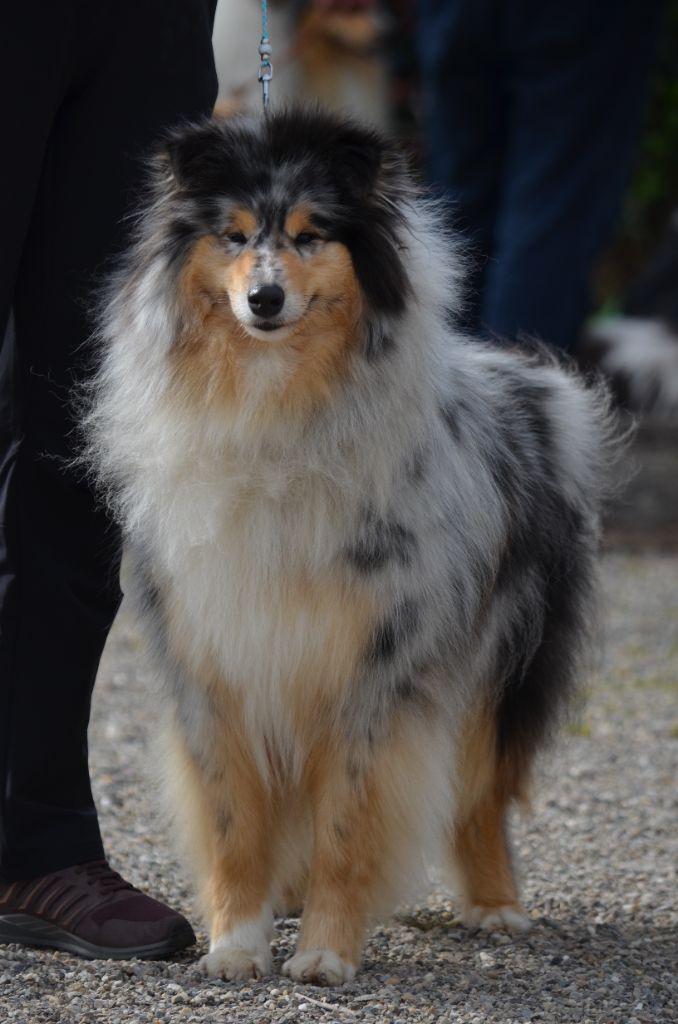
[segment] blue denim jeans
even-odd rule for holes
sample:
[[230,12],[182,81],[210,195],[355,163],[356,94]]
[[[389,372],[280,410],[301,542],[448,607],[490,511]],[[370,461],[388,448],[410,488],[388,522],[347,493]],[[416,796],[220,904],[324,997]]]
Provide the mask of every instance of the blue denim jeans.
[[465,328],[511,339],[523,333],[538,336],[564,349],[573,349],[591,304],[592,270],[615,224],[633,164],[659,32],[662,0],[426,0],[418,0],[418,53],[421,67],[430,181],[450,200],[453,225],[468,239],[470,266]]

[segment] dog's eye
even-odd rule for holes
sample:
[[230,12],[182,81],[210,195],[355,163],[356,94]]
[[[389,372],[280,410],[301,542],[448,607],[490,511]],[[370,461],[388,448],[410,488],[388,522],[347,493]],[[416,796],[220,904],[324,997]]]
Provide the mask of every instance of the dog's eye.
[[234,244],[243,245],[247,242],[246,236],[241,232],[235,232],[228,235],[228,240]]
[[311,232],[302,232],[295,237],[294,241],[297,246],[304,246],[309,245],[314,241],[318,240],[319,236]]

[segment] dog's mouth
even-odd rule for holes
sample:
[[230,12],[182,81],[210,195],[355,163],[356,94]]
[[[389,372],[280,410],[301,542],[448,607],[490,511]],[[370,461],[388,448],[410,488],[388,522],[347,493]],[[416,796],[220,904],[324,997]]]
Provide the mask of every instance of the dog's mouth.
[[252,336],[261,340],[265,338],[272,344],[285,341],[288,337],[296,322],[295,320],[284,320],[255,320],[243,325]]
[[250,319],[249,317],[243,321],[243,326],[257,335],[265,334],[275,337],[283,337],[303,320],[306,314],[314,309],[318,303],[318,296],[313,294],[307,302],[303,310],[293,309],[285,310],[287,316],[270,317],[265,319],[260,317]]
[[255,321],[252,325],[255,329],[263,331],[268,333],[273,332],[289,325],[284,321],[275,321],[267,320],[265,321]]

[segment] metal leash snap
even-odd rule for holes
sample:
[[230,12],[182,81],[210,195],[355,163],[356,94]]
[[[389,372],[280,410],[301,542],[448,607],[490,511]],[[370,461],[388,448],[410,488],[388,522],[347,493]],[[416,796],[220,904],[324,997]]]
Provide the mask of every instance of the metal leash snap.
[[262,35],[258,50],[260,58],[260,67],[258,75],[258,79],[262,84],[262,96],[264,113],[267,112],[270,96],[270,83],[273,76],[273,66],[270,59],[272,52],[272,48],[268,36],[267,11],[267,0],[262,0]]
[[271,43],[262,41],[258,48],[261,59],[260,68],[258,75],[258,79],[262,84],[263,102],[265,110],[269,101],[269,84],[273,76],[273,66],[269,58],[272,51]]

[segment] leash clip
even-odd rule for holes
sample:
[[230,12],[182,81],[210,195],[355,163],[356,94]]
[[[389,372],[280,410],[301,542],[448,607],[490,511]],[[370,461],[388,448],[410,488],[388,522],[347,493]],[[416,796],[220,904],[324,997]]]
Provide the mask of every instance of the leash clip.
[[262,83],[262,90],[264,111],[268,110],[267,109],[270,97],[270,82],[273,76],[273,66],[270,60],[270,56],[272,52],[272,48],[267,36],[262,36],[258,49],[260,57],[260,67],[258,76],[258,80]]

